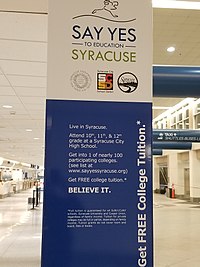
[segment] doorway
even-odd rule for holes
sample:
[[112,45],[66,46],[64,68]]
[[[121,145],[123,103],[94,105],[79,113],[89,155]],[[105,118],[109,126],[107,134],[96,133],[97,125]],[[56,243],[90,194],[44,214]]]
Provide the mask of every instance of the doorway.
[[168,186],[168,167],[160,166],[159,171],[160,188],[160,192],[161,194],[165,194],[166,192],[166,190]]

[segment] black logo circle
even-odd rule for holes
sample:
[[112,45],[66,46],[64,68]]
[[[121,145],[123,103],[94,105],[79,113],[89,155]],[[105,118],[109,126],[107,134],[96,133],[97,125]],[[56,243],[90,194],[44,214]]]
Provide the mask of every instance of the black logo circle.
[[137,78],[133,73],[129,72],[125,72],[121,74],[118,78],[117,83],[120,90],[125,93],[131,93],[135,91],[137,89],[138,85],[138,80]]

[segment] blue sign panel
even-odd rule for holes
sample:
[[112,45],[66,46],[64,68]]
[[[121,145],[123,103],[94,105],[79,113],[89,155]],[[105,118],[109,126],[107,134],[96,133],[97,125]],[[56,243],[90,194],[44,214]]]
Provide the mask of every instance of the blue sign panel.
[[152,192],[151,169],[151,121],[150,116],[152,107],[150,103],[78,101],[72,100],[47,100],[45,183],[43,233],[42,267],[120,267],[153,266],[152,235]]
[[166,129],[162,130],[154,130],[153,133],[153,141],[158,142],[180,142],[200,142],[200,130],[185,130],[179,129],[175,130],[171,129]]

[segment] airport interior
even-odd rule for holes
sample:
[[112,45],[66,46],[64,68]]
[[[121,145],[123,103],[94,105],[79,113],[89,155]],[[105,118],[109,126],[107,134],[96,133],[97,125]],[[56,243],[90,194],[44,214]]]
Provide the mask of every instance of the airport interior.
[[[200,261],[200,138],[200,33],[200,1],[163,1],[159,2],[169,2],[169,6],[156,6],[153,1],[153,117],[152,125],[153,137],[158,133],[158,138],[168,137],[172,138],[170,130],[177,132],[182,131],[184,136],[194,134],[193,138],[188,137],[187,142],[169,144],[165,147],[153,141],[153,187],[154,263],[154,267],[200,267]],[[40,267],[41,261],[41,248],[44,174],[45,129],[45,111],[47,79],[48,0],[0,0],[0,267]],[[159,88],[159,72],[161,67],[168,67],[169,72],[164,73],[169,79],[164,80],[171,88],[170,93],[165,89]],[[170,6],[170,2],[179,2],[179,7]],[[37,202],[33,201],[37,195]]]

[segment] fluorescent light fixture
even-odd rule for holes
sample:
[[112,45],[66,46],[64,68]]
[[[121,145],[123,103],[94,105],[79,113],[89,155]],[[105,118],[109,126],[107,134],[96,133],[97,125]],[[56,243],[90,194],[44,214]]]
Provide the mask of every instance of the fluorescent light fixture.
[[39,140],[41,138],[35,137],[34,140]]
[[167,48],[167,52],[171,52],[170,53],[175,51],[175,47],[172,46]]
[[180,9],[187,9],[196,10],[200,10],[200,2],[181,1],[171,0],[152,0],[152,4],[153,8],[163,8]]
[[161,120],[166,117],[169,116],[171,116],[172,113],[178,111],[181,107],[182,109],[185,105],[189,104],[188,105],[193,103],[195,100],[195,98],[185,98],[185,99],[181,101],[177,104],[174,106],[170,108],[166,111],[159,115],[157,116],[159,117],[154,118],[153,121],[155,123],[160,120]]
[[31,166],[31,164],[26,163],[22,162],[22,164],[21,162],[22,166],[30,168]]
[[27,132],[32,132],[32,129],[26,129]]
[[13,107],[10,105],[3,105],[3,108],[11,109]]
[[1,156],[0,158],[0,164],[1,166],[4,160]]

